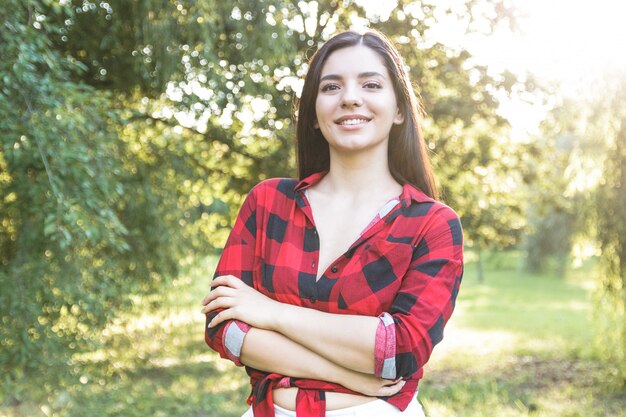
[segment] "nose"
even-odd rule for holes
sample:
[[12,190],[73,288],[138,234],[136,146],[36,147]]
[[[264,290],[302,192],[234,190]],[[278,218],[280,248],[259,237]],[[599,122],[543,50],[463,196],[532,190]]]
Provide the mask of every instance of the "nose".
[[342,100],[342,107],[358,107],[362,105],[362,99],[359,93],[358,87],[354,86],[346,86],[343,93]]

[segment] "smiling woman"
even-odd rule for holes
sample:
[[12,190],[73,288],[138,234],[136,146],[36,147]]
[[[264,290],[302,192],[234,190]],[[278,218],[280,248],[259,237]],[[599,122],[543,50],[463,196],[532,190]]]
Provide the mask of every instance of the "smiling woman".
[[270,179],[256,185],[245,200],[217,267],[211,291],[202,302],[207,316],[205,338],[209,346],[238,365],[246,365],[252,386],[247,417],[296,416],[424,416],[416,397],[418,383],[434,346],[443,338],[443,329],[452,312],[463,272],[463,237],[457,213],[436,200],[436,190],[419,125],[419,107],[400,56],[387,38],[377,31],[363,33],[345,32],[330,39],[311,59],[299,104],[297,134],[300,179]]
[[[378,147],[383,155],[387,154],[387,143],[392,125],[402,123],[403,117],[398,107],[391,79],[383,62],[376,52],[364,46],[354,46],[337,51],[328,58],[322,70],[318,95],[315,106],[317,118],[316,125],[329,143],[331,153],[331,162],[338,159],[332,157],[333,152],[347,152],[357,159],[362,151],[375,151]],[[368,71],[362,72],[366,67]]]

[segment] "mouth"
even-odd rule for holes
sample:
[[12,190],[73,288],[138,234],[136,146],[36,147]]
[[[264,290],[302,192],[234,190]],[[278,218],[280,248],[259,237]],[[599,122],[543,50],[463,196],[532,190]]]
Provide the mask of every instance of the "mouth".
[[363,124],[368,122],[372,119],[361,115],[350,115],[348,116],[344,116],[336,120],[335,123],[339,125],[349,126]]

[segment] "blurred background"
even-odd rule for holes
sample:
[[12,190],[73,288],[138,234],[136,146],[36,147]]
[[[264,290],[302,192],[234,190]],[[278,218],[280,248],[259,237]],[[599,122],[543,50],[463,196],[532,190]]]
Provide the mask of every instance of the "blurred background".
[[295,176],[293,104],[301,89],[308,59],[322,42],[341,29],[372,27],[385,32],[399,47],[425,109],[425,136],[444,201],[461,215],[466,237],[466,271],[456,311],[426,368],[419,395],[429,416],[626,416],[626,135],[626,6],[620,1],[458,0],[433,1],[129,0],[1,0],[0,19],[0,416],[241,416],[249,389],[245,372],[220,359],[205,346],[199,300],[207,293],[217,257],[244,196],[262,178]]

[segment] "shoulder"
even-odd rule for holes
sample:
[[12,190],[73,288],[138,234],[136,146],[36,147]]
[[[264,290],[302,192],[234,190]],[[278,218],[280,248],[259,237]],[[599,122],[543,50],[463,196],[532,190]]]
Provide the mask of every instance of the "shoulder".
[[447,245],[462,248],[464,239],[462,227],[459,215],[450,207],[441,202],[433,200],[432,206],[425,220],[425,227],[423,231],[423,236],[431,242],[436,241],[445,241]]
[[296,191],[297,180],[289,178],[270,178],[262,181],[253,187],[247,196],[244,204],[259,210],[259,213],[268,211],[276,213],[287,211],[292,207],[296,199]]
[[396,220],[397,226],[405,230],[408,235],[420,237],[444,234],[450,235],[455,243],[462,242],[462,228],[460,218],[456,211],[442,202],[427,196],[415,187],[409,186],[411,188],[405,191],[405,195],[410,198],[404,198]]
[[402,210],[402,216],[409,218],[433,218],[448,220],[459,219],[458,215],[453,209],[442,202],[434,199],[430,197],[417,188],[407,183],[403,188],[403,193],[401,197],[403,209]]
[[262,181],[254,186],[248,195],[244,204],[249,210],[254,212],[257,219],[265,219],[264,221],[280,219],[283,223],[288,220],[294,211],[293,208],[296,203],[296,193],[295,189],[298,182],[297,180],[288,178],[273,178]]
[[458,245],[463,245],[463,234],[461,221],[459,215],[450,207],[443,203],[436,201],[432,215],[433,219],[432,221],[434,230],[437,230],[441,233],[449,234],[451,236],[453,244]]
[[442,202],[433,199],[432,208],[428,211],[431,217],[439,219],[443,221],[459,221],[460,223],[460,218],[456,211],[447,205]]
[[407,221],[418,220],[422,223],[434,224],[451,223],[460,223],[460,217],[452,208],[439,201],[430,199],[430,201],[414,202],[402,209],[402,215]]
[[298,180],[291,178],[271,178],[262,181],[253,187],[249,194],[258,199],[274,198],[280,196],[284,198],[293,199],[295,198],[295,190]]

